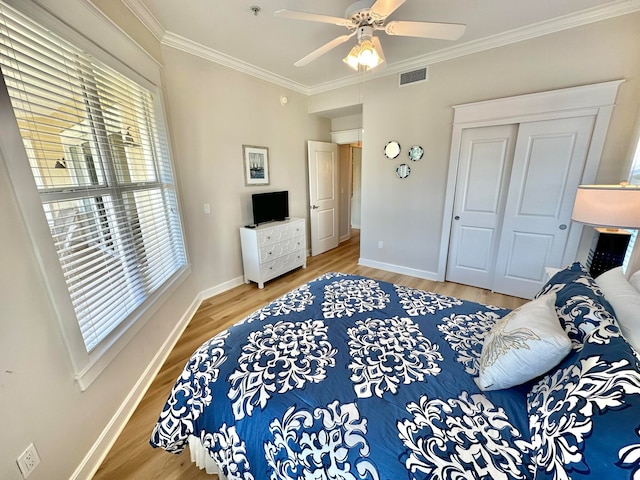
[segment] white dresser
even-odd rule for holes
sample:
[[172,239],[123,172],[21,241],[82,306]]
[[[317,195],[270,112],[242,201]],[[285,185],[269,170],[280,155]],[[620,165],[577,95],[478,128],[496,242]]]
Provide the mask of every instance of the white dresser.
[[265,282],[292,270],[298,267],[306,268],[306,233],[305,218],[291,218],[287,220],[267,223],[254,228],[242,227],[240,229],[245,284],[251,281],[257,282],[259,288],[264,288]]

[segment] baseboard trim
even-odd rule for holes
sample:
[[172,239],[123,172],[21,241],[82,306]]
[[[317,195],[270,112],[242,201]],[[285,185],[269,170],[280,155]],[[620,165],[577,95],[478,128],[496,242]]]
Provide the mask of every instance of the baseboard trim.
[[350,239],[351,237],[351,233],[349,233],[340,237],[339,238],[339,243],[341,243]]
[[238,277],[219,285],[200,292],[189,306],[142,374],[116,412],[80,464],[71,476],[69,480],[89,480],[94,476],[129,420],[179,339],[197,311],[203,300],[223,292],[243,283],[243,277]]
[[357,263],[360,265],[378,269],[401,274],[434,281],[437,281],[438,277],[438,273],[395,265],[371,260],[360,257]]
[[203,291],[198,295],[198,299],[201,301],[219,294],[224,292],[244,283],[244,276],[240,276],[233,279]]
[[201,303],[200,299],[196,298],[182,316],[134,386],[107,425],[99,437],[74,473],[70,476],[70,480],[89,479],[93,477],[106,457],[108,453],[124,428],[164,363]]

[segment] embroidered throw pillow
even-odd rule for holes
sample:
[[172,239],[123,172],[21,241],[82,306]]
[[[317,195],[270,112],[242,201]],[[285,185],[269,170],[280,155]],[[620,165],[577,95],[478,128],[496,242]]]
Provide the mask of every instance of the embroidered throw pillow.
[[522,384],[547,372],[561,362],[571,349],[571,342],[561,325],[555,310],[556,294],[552,293],[531,301],[514,310],[496,323],[484,341],[480,361],[480,374],[475,380],[480,389],[484,391],[503,389]]

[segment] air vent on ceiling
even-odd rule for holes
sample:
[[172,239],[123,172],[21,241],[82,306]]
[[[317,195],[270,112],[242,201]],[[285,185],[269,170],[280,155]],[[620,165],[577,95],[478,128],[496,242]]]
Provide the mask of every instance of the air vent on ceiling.
[[417,83],[424,82],[428,81],[428,67],[424,67],[419,69],[408,72],[400,73],[399,76],[399,86],[402,87],[411,84]]

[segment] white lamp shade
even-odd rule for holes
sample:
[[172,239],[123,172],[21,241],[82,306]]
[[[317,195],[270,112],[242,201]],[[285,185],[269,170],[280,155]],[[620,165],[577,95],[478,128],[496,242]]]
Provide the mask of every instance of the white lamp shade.
[[640,186],[634,185],[579,185],[577,192],[572,215],[572,219],[589,225],[636,229],[640,227]]

